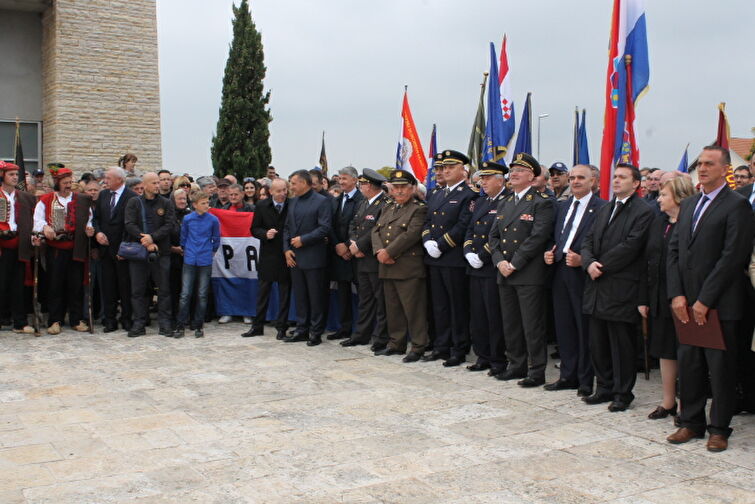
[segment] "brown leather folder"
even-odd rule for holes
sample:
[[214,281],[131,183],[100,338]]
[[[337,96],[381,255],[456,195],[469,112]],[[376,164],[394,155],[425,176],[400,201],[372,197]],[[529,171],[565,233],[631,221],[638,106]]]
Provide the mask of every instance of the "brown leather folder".
[[717,310],[713,309],[709,310],[706,319],[706,323],[700,326],[695,322],[691,306],[687,308],[689,320],[686,324],[682,323],[672,311],[677,336],[680,343],[688,345],[715,349],[726,350],[726,347]]

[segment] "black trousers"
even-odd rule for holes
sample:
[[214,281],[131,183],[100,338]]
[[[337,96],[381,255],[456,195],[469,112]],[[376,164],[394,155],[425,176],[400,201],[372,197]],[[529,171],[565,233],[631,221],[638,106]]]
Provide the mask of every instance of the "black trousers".
[[0,313],[10,313],[14,329],[21,329],[28,324],[27,314],[24,302],[25,298],[24,291],[25,263],[18,262],[18,249],[4,248],[0,248]]
[[325,325],[326,307],[330,298],[325,298],[323,294],[326,283],[326,268],[304,269],[293,267],[291,271],[291,275],[296,304],[297,323],[296,334],[308,334],[312,337],[320,337],[324,331]]
[[337,332],[350,337],[353,326],[352,285],[354,284],[350,281],[337,281],[337,292],[339,308],[339,315],[340,321],[339,328]]
[[436,335],[434,341],[433,350],[439,352],[449,352],[452,356],[465,357],[469,350],[470,345],[469,330],[469,319],[467,283],[465,268],[431,266],[429,270],[432,286],[432,301]]
[[536,380],[543,380],[545,375],[545,369],[547,362],[546,325],[544,317],[546,300],[545,289],[543,285],[518,285],[500,284],[499,289],[499,294],[506,352],[509,362],[508,368],[514,372],[523,374],[526,372],[529,377]]
[[46,263],[48,278],[48,327],[57,322],[62,325],[67,311],[69,323],[72,327],[79,324],[83,319],[83,280],[84,262],[76,261],[72,258],[73,251],[55,248],[48,245],[46,255]]
[[358,271],[358,316],[355,333],[352,337],[356,340],[366,343],[372,341],[373,344],[387,344],[388,336],[385,303],[382,281],[378,278],[378,272],[370,272]]
[[596,394],[613,397],[613,399],[629,404],[634,398],[632,391],[637,377],[635,341],[637,329],[636,324],[632,323],[606,320],[591,316],[590,323],[590,346],[592,358],[592,363],[597,380]]
[[102,295],[104,308],[104,325],[117,325],[118,307],[120,301],[120,321],[123,326],[128,326],[132,318],[131,291],[131,282],[128,261],[120,260],[111,257],[108,248],[101,248]]
[[147,289],[148,281],[151,279],[157,289],[158,301],[158,319],[160,329],[171,330],[173,326],[169,279],[170,271],[170,256],[159,256],[156,261],[128,261],[132,287],[131,302],[133,310],[133,325],[132,329],[137,330],[145,327],[148,314],[149,304],[151,300]]
[[[290,307],[291,293],[291,282],[278,282],[278,291],[279,307],[275,327],[279,330],[286,330],[288,326],[288,315]],[[256,315],[254,323],[255,326],[262,327],[266,320],[271,290],[274,282],[270,281],[260,280],[258,284],[258,295],[256,309]]]
[[506,366],[505,345],[503,333],[502,320],[498,287],[495,276],[489,278],[485,277],[469,276],[470,291],[475,296],[470,305],[471,316],[470,323],[472,345],[474,352],[477,356],[477,362],[481,364],[489,364],[493,370],[504,370]]
[[710,411],[710,421],[707,425],[707,430],[712,434],[719,434],[728,437],[733,430],[729,427],[736,405],[736,369],[737,353],[736,346],[738,322],[732,321],[721,321],[722,330],[727,350],[719,350],[680,344],[678,348],[679,389],[681,407],[680,418],[682,426],[689,428],[698,433],[703,433],[706,428],[705,410],[708,391],[712,391],[712,401]]
[[560,367],[560,378],[592,389],[594,377],[594,373],[591,360],[589,336],[589,317],[583,314],[582,306],[584,286],[584,279],[579,277],[586,274],[579,268],[570,268],[563,261],[556,262],[552,286],[552,294],[555,324],[555,330],[561,362]]

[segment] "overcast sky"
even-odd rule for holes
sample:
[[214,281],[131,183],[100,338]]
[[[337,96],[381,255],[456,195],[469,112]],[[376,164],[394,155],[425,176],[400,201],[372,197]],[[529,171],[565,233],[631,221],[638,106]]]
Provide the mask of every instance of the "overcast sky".
[[[518,121],[527,90],[533,92],[533,149],[536,155],[537,115],[548,113],[541,123],[541,162],[549,164],[557,160],[571,162],[574,107],[586,108],[591,161],[599,162],[611,0],[379,0],[375,1],[335,0],[252,0],[252,16],[263,39],[267,72],[265,87],[270,90],[272,162],[281,174],[317,165],[322,131],[326,131],[326,149],[331,170],[346,165],[376,168],[393,163],[399,131],[403,86],[408,84],[410,104],[425,150],[428,146],[432,124],[437,123],[439,147],[466,151],[483,73],[489,69],[489,41],[499,46],[505,32],[508,36],[508,52]],[[755,17],[755,3],[750,0],[727,1],[689,0],[682,2],[646,1],[651,71],[649,92],[638,104],[636,125],[642,165],[674,170],[688,142],[692,156],[715,137],[718,102],[726,101],[732,136],[750,136],[755,122],[755,66],[752,57],[752,33],[748,25]],[[210,144],[217,122],[223,74],[232,35],[232,0],[157,0],[164,166],[176,172],[211,173]]]

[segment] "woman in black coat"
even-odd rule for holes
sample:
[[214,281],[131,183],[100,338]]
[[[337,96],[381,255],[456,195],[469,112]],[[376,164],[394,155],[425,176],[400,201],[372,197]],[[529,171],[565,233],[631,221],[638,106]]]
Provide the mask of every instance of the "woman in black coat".
[[677,368],[677,339],[666,288],[666,260],[669,241],[679,213],[681,200],[694,194],[694,188],[688,178],[680,174],[663,184],[659,193],[658,200],[661,212],[654,220],[650,226],[646,248],[647,272],[641,284],[638,310],[642,316],[650,320],[650,331],[649,353],[660,361],[663,392],[662,404],[647,416],[651,419],[659,419],[677,415],[676,390]]

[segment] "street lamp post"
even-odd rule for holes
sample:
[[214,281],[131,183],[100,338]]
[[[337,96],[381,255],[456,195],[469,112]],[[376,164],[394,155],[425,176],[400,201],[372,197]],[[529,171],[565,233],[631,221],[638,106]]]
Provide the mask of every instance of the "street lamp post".
[[537,142],[537,157],[539,163],[540,161],[540,140],[541,120],[544,118],[550,117],[549,116],[548,112],[543,114],[539,114],[538,117],[538,121]]

